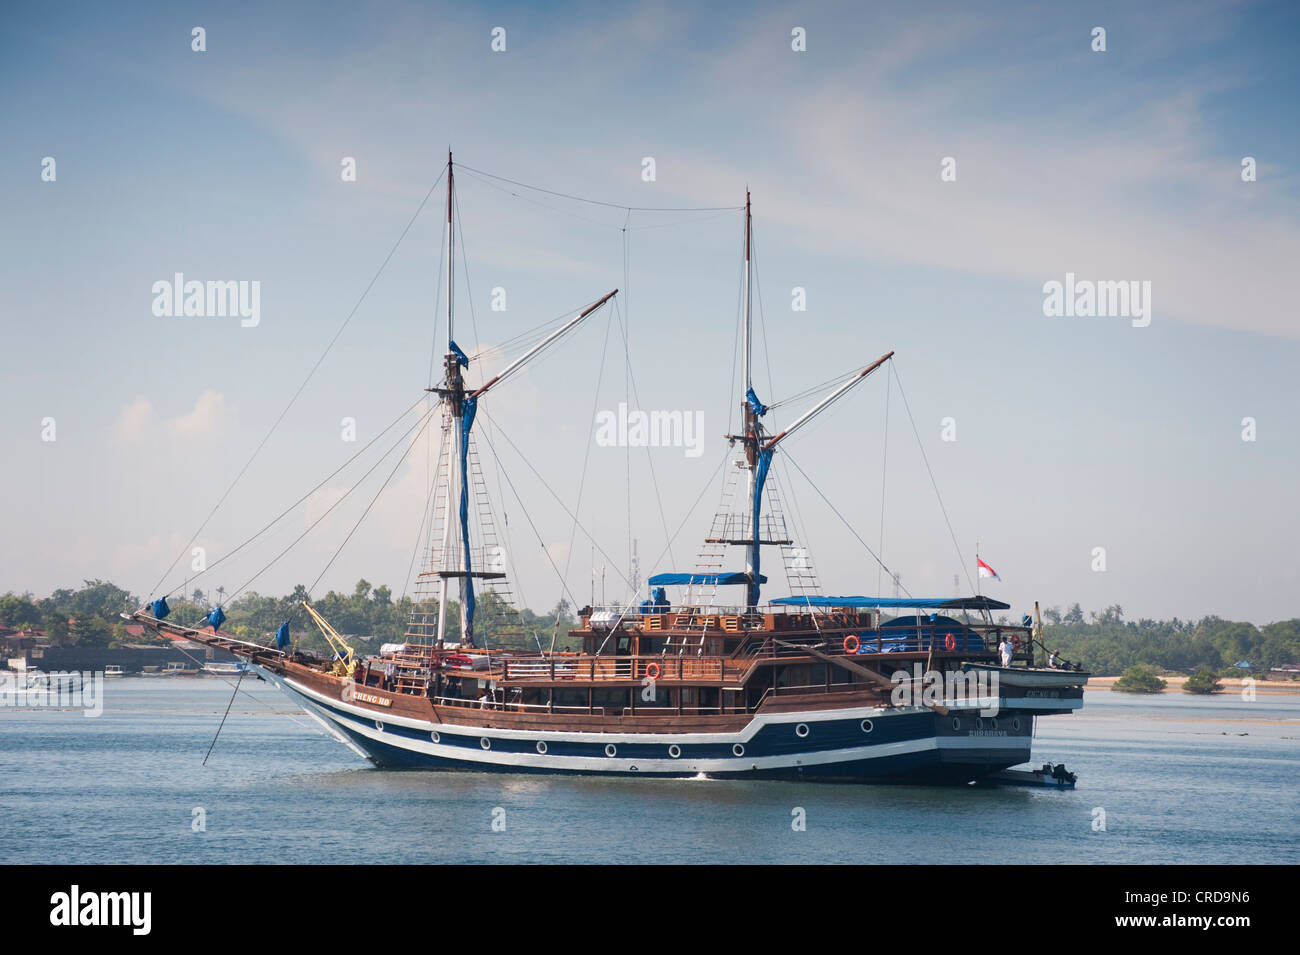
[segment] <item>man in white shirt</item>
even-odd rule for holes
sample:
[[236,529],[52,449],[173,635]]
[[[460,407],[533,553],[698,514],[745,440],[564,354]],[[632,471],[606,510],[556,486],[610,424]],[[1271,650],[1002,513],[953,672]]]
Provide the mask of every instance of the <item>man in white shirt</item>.
[[1009,640],[1004,638],[999,643],[998,647],[1001,659],[1001,666],[1008,669],[1011,665],[1013,649],[1012,645]]

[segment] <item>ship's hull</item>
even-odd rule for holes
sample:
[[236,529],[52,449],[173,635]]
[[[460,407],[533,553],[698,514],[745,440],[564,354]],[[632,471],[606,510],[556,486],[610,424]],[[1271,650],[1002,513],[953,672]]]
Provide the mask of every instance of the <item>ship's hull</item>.
[[1033,713],[1003,710],[995,720],[970,709],[941,714],[924,707],[852,707],[754,715],[742,728],[729,732],[580,732],[531,728],[520,729],[441,722],[382,712],[332,697],[290,677],[264,670],[264,674],[355,751],[385,768],[631,776],[789,779],[870,782],[966,783],[1030,760]]

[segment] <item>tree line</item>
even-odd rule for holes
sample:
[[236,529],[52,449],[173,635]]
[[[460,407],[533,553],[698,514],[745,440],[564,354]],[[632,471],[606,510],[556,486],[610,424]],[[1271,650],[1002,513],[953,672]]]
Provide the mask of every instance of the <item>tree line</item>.
[[[283,622],[289,622],[292,639],[305,649],[328,650],[328,645],[301,604],[310,598],[311,606],[358,650],[376,652],[383,643],[404,643],[415,601],[405,595],[395,598],[389,586],[375,586],[362,578],[349,594],[332,591],[311,600],[304,585],[299,585],[287,595],[275,596],[249,592],[228,603],[221,603],[221,593],[196,589],[186,596],[169,597],[169,622],[196,628],[204,626],[210,612],[219,602],[226,617],[221,629],[241,639],[268,643]],[[47,641],[58,646],[113,647],[151,639],[131,636],[121,615],[144,607],[145,600],[114,584],[97,579],[85,581],[81,589],[60,589],[43,598],[9,592],[0,598],[0,628],[43,630]],[[510,608],[494,591],[478,593],[474,641],[481,646],[550,648],[553,635],[558,649],[573,647],[567,631],[577,626],[567,602],[562,601],[548,614]],[[457,601],[448,601],[448,640],[460,640],[460,607]],[[421,608],[435,614],[437,601]]]
[[[1065,610],[1055,606],[1044,611],[1044,644],[1096,674],[1112,676],[1137,665],[1187,672],[1208,669],[1218,674],[1247,661],[1257,674],[1281,665],[1300,663],[1300,618],[1262,625],[1210,616],[1198,620],[1127,620],[1119,604],[1086,614],[1077,602]],[[0,627],[44,629],[48,641],[56,645],[115,646],[139,640],[129,635],[119,614],[140,608],[146,601],[109,582],[89,579],[80,589],[60,589],[43,598],[9,592],[0,598]],[[373,652],[383,643],[403,643],[414,604],[409,595],[395,597],[388,586],[374,586],[362,578],[349,594],[332,591],[311,601],[313,606],[338,632],[348,636],[358,650]],[[574,648],[567,631],[576,626],[571,607],[563,600],[545,614],[510,609],[491,589],[478,594],[476,644],[519,649],[532,648]],[[267,642],[283,622],[289,621],[292,638],[305,648],[324,650],[328,647],[300,604],[309,594],[301,584],[284,597],[249,592],[222,606],[227,618],[222,629],[252,642]],[[220,587],[208,592],[198,589],[169,601],[172,622],[198,627],[225,593]],[[450,640],[460,640],[460,607],[450,600],[447,617]]]
[[1055,607],[1043,611],[1045,646],[1059,651],[1066,659],[1082,663],[1086,669],[1099,675],[1118,675],[1133,666],[1146,666],[1191,673],[1203,668],[1219,674],[1245,661],[1257,675],[1279,665],[1300,663],[1300,619],[1279,621],[1259,627],[1249,622],[1226,620],[1217,616],[1207,616],[1199,620],[1125,620],[1123,608],[1117,604],[1086,615],[1077,603],[1065,610]]

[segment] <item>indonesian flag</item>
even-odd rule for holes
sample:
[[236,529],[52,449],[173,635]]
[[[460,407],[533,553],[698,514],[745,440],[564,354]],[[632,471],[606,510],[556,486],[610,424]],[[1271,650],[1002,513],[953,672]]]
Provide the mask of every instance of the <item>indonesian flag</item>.
[[1001,579],[994,569],[984,561],[977,557],[978,575],[981,578],[992,578],[1000,581]]

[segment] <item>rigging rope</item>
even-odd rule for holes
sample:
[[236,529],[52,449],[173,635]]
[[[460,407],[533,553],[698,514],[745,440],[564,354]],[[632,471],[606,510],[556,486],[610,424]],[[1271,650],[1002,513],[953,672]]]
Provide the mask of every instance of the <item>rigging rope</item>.
[[930,465],[922,442],[908,403],[901,380],[895,367],[893,376],[898,380],[900,394],[916,437],[919,448],[928,473],[953,544],[958,557],[959,564],[964,572],[972,591],[976,592],[976,587],[970,575],[959,546]]
[[[504,475],[508,486],[509,486],[535,535],[541,548],[552,568],[556,573],[564,593],[568,596],[571,606],[578,607],[564,577],[557,566],[528,511],[524,506],[512,480],[502,464],[490,437],[485,434],[485,438],[498,468],[498,472]],[[513,448],[513,444],[497,424],[496,431],[510,443]],[[487,416],[486,410],[478,413]],[[558,625],[559,614],[557,612],[556,619]],[[575,516],[575,526],[577,521]]]
[[[883,556],[883,549],[885,509],[885,497],[888,439],[889,408],[890,386],[892,379],[893,366],[891,361],[887,370],[885,396],[885,412],[882,448],[881,508],[879,530],[879,551]],[[877,596],[881,596],[881,583],[880,572],[878,568]]]
[[[433,525],[433,511],[436,506],[436,492],[438,485],[438,470],[433,471],[431,479],[428,464],[428,456],[426,453],[426,480],[429,485],[429,491],[421,515],[421,521],[418,527],[407,573],[404,580],[403,589],[400,600],[406,597],[414,576],[414,569],[417,557],[421,549],[421,544],[425,541],[424,530],[427,523],[432,535]],[[442,456],[442,444],[440,441],[439,466],[440,470]]]
[[[672,561],[671,547],[672,540],[669,536],[667,522],[650,446],[647,442],[646,451],[648,467],[664,534],[667,542],[665,550]],[[628,331],[624,330],[621,313],[616,302],[615,311],[619,318],[619,327],[624,336],[625,358],[628,378],[631,388],[631,397],[635,399],[637,406],[640,406],[639,392],[636,383],[634,373],[631,369],[630,354],[630,343],[628,337]],[[631,512],[630,495],[631,491],[630,468],[630,442],[626,453],[629,463],[628,487],[629,497],[628,505],[629,547],[631,535]]]
[[489,173],[457,162],[457,167],[485,177],[541,193],[580,202],[628,211],[649,212],[733,212],[743,209],[743,206],[737,207],[656,207],[634,206],[591,199],[547,189]]
[[358,299],[298,388],[253,452],[186,545],[181,550],[150,591],[150,598],[198,538],[246,472],[295,403],[344,331],[389,263],[446,172],[446,168],[430,187]]
[[[595,420],[605,368],[608,344],[613,321],[607,319],[606,329],[602,349],[597,381],[593,396],[593,403],[591,415],[591,422]],[[576,515],[580,512],[595,434],[594,429],[589,432],[589,438],[586,447],[577,498],[574,509]],[[571,528],[565,564],[564,577],[566,581],[571,567],[573,545],[577,527],[577,518]]]
[[426,425],[435,410],[441,407],[441,402],[434,405],[425,415],[408,429],[347,491],[313,522],[291,543],[242,585],[233,592],[226,603],[230,603],[254,581],[284,556],[304,538],[345,500],[388,456],[397,447],[422,424]]
[[409,455],[432,420],[436,406],[425,415],[423,425],[413,441],[409,444],[406,450],[398,459],[394,466],[338,548],[307,591],[309,595],[316,587],[365,519],[396,473]]
[[[849,530],[868,552],[892,578],[893,573],[878,555],[870,547],[857,532],[850,523],[830,501],[792,457],[787,449],[783,449],[785,456],[830,509]],[[906,592],[909,597],[914,596],[900,582],[899,586]]]
[[[209,758],[226,720],[235,699],[238,694],[242,680],[247,671],[241,668],[236,685],[213,739],[203,760],[201,765],[205,765]],[[216,629],[214,626],[214,634]]]
[[215,561],[209,564],[182,583],[181,587],[167,592],[166,596],[172,596],[197,579],[237,553],[268,531],[363,454],[412,411],[427,399],[422,397],[410,406],[350,458],[337,468],[314,487],[247,539]]

